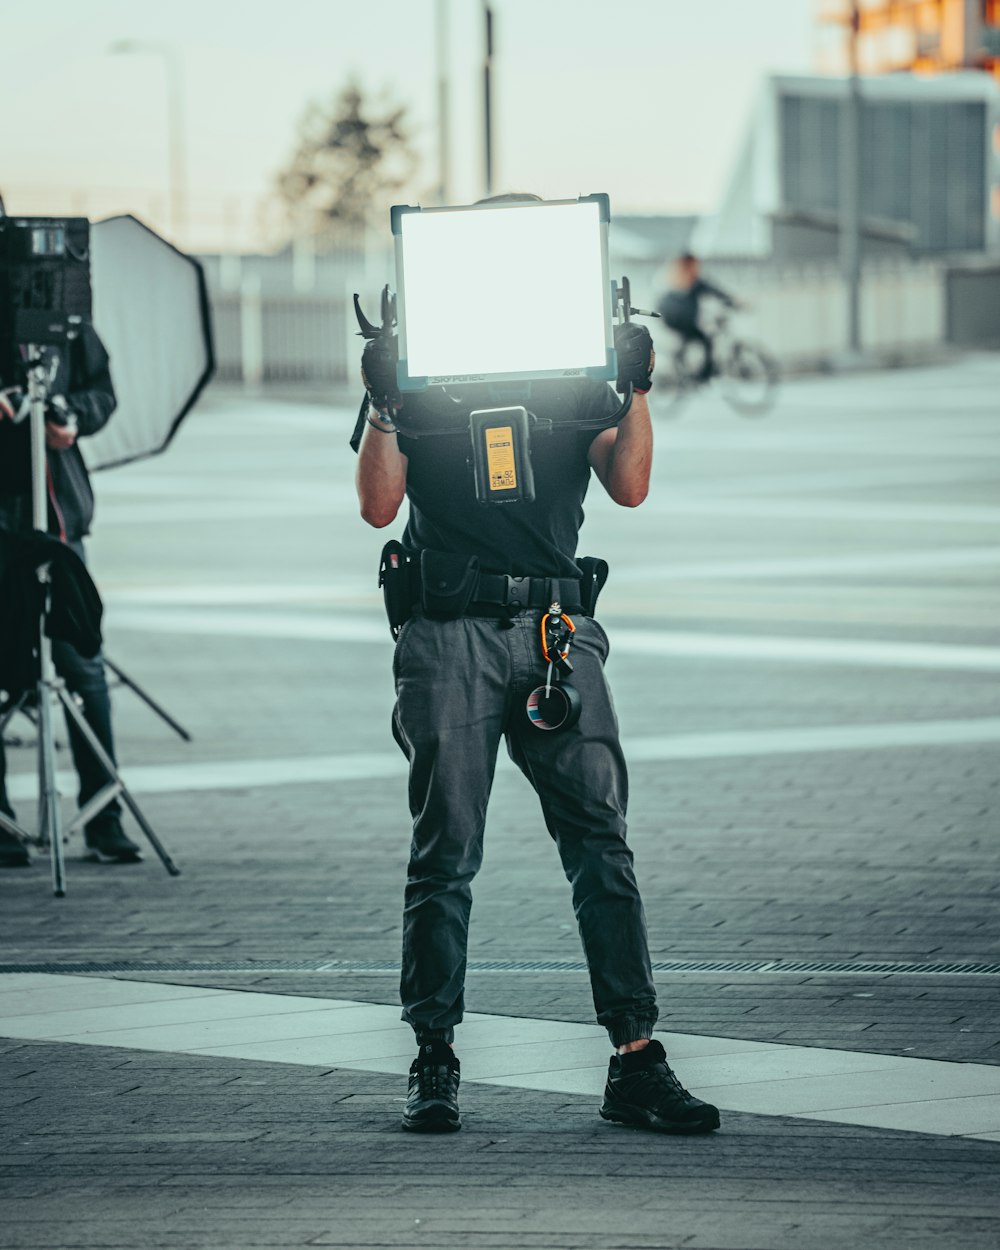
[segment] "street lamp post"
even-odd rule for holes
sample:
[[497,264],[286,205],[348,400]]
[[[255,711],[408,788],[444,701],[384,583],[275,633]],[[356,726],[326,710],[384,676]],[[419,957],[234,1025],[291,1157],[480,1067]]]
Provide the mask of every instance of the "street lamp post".
[[861,350],[860,300],[862,275],[861,202],[861,127],[862,105],[858,61],[858,35],[860,23],[859,3],[853,0],[848,21],[848,42],[849,70],[846,95],[841,114],[841,162],[840,257],[847,298],[847,352],[856,356]]
[[450,203],[451,186],[450,165],[450,113],[449,70],[450,49],[448,0],[435,0],[436,59],[437,77],[438,164],[439,170],[438,201],[443,205]]
[[484,33],[485,39],[483,73],[484,164],[484,181],[485,193],[488,197],[493,191],[494,175],[493,124],[494,103],[492,97],[492,66],[494,47],[494,16],[489,0],[484,0],[483,5]]
[[175,242],[181,238],[187,228],[187,196],[184,152],[181,66],[176,50],[168,44],[127,39],[111,44],[109,51],[114,54],[133,53],[157,55],[163,59],[166,93],[167,113],[170,226]]

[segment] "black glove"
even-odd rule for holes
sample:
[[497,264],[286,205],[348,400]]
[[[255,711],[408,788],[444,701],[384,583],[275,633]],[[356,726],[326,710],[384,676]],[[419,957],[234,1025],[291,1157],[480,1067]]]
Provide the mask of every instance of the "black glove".
[[402,399],[397,386],[396,367],[398,359],[398,339],[395,335],[381,334],[377,337],[367,341],[363,351],[361,364],[362,378],[374,406],[377,410],[397,409],[402,405]]
[[45,413],[45,420],[61,427],[77,427],[77,418],[64,395],[57,394],[50,397]]
[[619,393],[624,393],[627,384],[631,383],[636,393],[645,394],[650,390],[655,359],[652,338],[646,327],[634,322],[616,324],[614,328],[615,347],[618,358],[618,375],[616,386]]

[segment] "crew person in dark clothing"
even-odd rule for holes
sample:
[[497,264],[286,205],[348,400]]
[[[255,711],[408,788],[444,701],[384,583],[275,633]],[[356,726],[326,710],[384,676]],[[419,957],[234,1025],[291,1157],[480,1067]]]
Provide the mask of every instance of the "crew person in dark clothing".
[[698,381],[708,381],[715,372],[713,356],[713,339],[699,324],[700,300],[706,296],[716,298],[732,310],[741,306],[725,291],[700,277],[700,261],[692,253],[683,253],[672,265],[671,286],[660,302],[657,310],[667,326],[681,336],[684,347],[689,342],[700,343],[703,353],[702,368],[696,376]]
[[[45,431],[47,453],[48,532],[66,543],[83,559],[83,539],[89,532],[94,510],[93,492],[77,440],[101,430],[111,416],[116,403],[107,354],[96,332],[86,325],[61,355],[50,385]],[[21,366],[14,362],[0,392],[0,526],[16,533],[32,531],[30,428]],[[102,657],[85,658],[69,642],[53,640],[52,652],[55,669],[82,702],[84,717],[109,756],[115,760],[110,701]],[[92,858],[115,862],[134,862],[141,858],[139,849],[122,830],[120,805],[116,798],[85,826],[85,844]],[[107,775],[74,723],[67,717],[68,738],[79,781],[79,803],[81,807],[104,787]],[[0,829],[0,867],[20,867],[31,863],[26,847],[12,835]],[[0,739],[0,810],[13,817],[5,786],[6,760]]]
[[[362,518],[379,529],[392,523],[405,497],[410,509],[402,546],[427,561],[467,567],[466,602],[441,614],[417,603],[399,635],[394,658],[394,736],[409,760],[409,796],[413,833],[404,904],[401,994],[404,1018],[414,1029],[419,1052],[411,1067],[403,1128],[419,1132],[460,1129],[458,1094],[460,1066],[452,1048],[455,1026],[462,1021],[471,883],[482,861],[484,822],[500,738],[537,793],[571,887],[597,1014],[614,1047],[602,1112],[604,1118],[669,1132],[707,1132],[719,1126],[718,1111],[682,1089],[652,1033],[658,1016],[643,911],[625,835],[626,771],[604,668],[609,643],[599,623],[581,610],[584,596],[575,550],[591,471],[616,503],[635,508],[647,496],[653,438],[647,401],[653,365],[652,340],[644,328],[631,323],[615,332],[622,377],[637,389],[621,424],[595,434],[562,421],[615,413],[620,402],[605,383],[582,379],[533,382],[528,406],[538,417],[553,419],[553,432],[532,440],[535,501],[483,507],[477,500],[468,455],[469,432],[414,439],[396,432],[393,414],[441,421],[454,402],[438,388],[401,399],[380,343],[369,343],[362,361],[363,377],[374,402],[360,448],[357,483]],[[540,678],[539,624],[554,599],[574,622],[572,684],[580,694],[581,712],[575,727],[542,732],[527,718],[526,699]],[[463,410],[498,406],[486,384],[460,388]]]

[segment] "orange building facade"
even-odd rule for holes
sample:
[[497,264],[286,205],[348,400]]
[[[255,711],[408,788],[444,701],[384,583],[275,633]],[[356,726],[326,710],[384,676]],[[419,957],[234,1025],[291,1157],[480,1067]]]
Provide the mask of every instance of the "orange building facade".
[[1000,0],[860,0],[856,6],[849,0],[820,0],[819,15],[821,23],[850,28],[857,10],[857,68],[862,73],[912,72],[928,74],[961,70],[980,70],[990,74],[1000,83]]

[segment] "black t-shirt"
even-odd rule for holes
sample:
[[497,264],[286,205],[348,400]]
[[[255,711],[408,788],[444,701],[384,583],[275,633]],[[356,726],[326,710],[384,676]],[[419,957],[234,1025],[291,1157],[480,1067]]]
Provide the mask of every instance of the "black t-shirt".
[[703,279],[698,278],[688,289],[674,289],[667,292],[658,304],[658,311],[667,325],[674,329],[679,329],[696,326],[698,322],[700,301],[703,296],[715,297],[730,307],[735,303],[727,293]]
[[[405,397],[404,416],[432,428],[454,427],[454,433],[413,438],[398,435],[399,448],[408,457],[407,488],[411,511],[402,542],[412,551],[431,549],[479,557],[482,571],[522,576],[571,577],[580,575],[574,560],[590,473],[588,452],[597,430],[580,428],[572,422],[598,420],[615,412],[621,402],[607,384],[588,379],[534,381],[526,398],[503,398],[486,386],[468,385],[445,391],[438,388]],[[535,483],[535,501],[484,505],[476,499],[467,416],[471,410],[522,404],[539,418],[552,420],[552,431],[531,430],[531,460]]]

